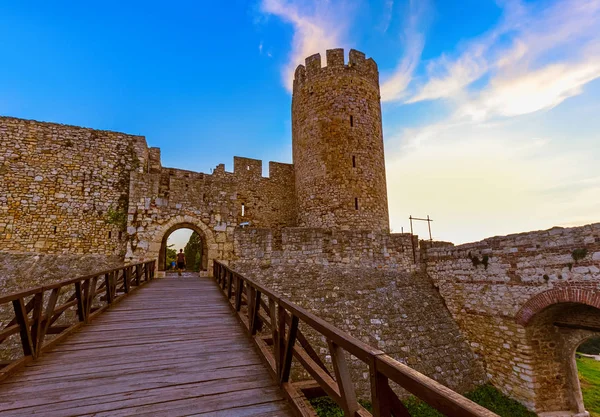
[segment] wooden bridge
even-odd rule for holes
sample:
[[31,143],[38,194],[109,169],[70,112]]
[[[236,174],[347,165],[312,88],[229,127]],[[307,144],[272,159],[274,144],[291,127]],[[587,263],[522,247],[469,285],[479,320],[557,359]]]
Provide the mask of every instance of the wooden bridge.
[[[0,297],[1,313],[12,312],[0,331],[0,353],[14,356],[0,364],[0,416],[121,416],[140,415],[181,416],[202,415],[235,416],[317,416],[307,400],[312,397],[329,396],[343,409],[346,416],[411,416],[396,394],[401,387],[449,416],[498,416],[336,328],[257,283],[215,261],[214,278],[201,278],[196,274],[153,280],[155,265],[152,261],[64,281],[56,284]],[[369,370],[372,413],[359,405],[347,360],[348,353],[363,362]],[[316,337],[327,342],[331,360],[329,367],[313,346]],[[17,348],[23,352],[20,356],[13,355]]]

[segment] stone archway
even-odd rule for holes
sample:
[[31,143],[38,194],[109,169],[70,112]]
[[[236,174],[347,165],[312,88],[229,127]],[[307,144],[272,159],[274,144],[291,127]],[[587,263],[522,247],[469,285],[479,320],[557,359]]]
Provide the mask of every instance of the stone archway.
[[526,327],[535,315],[550,306],[561,303],[574,303],[592,306],[600,309],[600,289],[595,291],[592,287],[588,289],[567,286],[560,288],[555,288],[538,294],[533,297],[522,306],[515,317],[517,323]]
[[554,288],[540,293],[524,304],[516,316],[516,322],[524,327],[527,346],[520,347],[527,361],[526,365],[530,371],[529,377],[534,391],[536,410],[540,416],[552,413],[558,413],[562,416],[572,416],[583,417],[588,416],[584,406],[575,358],[575,352],[578,346],[590,337],[600,336],[600,307],[597,303],[598,292],[592,289],[574,288]]
[[183,215],[181,216],[175,216],[168,221],[160,225],[157,225],[146,232],[147,239],[149,242],[148,248],[144,255],[145,258],[159,260],[159,267],[164,264],[164,245],[169,235],[174,231],[181,228],[188,228],[197,232],[202,238],[206,256],[206,264],[202,266],[209,271],[212,271],[213,262],[218,256],[217,244],[215,242],[215,237],[213,231],[203,222],[199,219],[191,216]]
[[207,241],[201,228],[192,223],[178,223],[167,230],[162,238],[161,247],[158,258],[158,271],[164,271],[166,266],[166,256],[167,242],[170,235],[175,231],[181,229],[190,229],[200,235],[202,243],[202,255],[201,270],[206,272],[208,265],[208,248]]

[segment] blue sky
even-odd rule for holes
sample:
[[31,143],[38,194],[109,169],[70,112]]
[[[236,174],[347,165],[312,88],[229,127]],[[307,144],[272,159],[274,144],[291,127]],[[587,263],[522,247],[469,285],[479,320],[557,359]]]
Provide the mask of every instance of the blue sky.
[[[162,148],[163,165],[206,172],[221,162],[231,169],[233,155],[291,163],[290,95],[291,72],[307,56],[333,47],[356,48],[377,60],[380,69],[391,224],[394,231],[408,230],[408,215],[433,217],[433,237],[459,243],[489,236],[551,227],[583,224],[600,221],[600,0],[521,1],[347,0],[343,1],[279,0],[234,1],[226,2],[115,2],[0,2],[0,114],[145,135],[149,145]],[[425,225],[416,230],[424,236]]]

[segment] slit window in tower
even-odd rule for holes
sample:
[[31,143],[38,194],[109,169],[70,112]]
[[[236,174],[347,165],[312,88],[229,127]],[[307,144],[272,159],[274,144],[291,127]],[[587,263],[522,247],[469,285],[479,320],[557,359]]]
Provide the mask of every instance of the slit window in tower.
[[122,233],[120,230],[118,234],[118,239],[121,240],[122,238]]
[[56,234],[57,228],[57,226],[54,226],[53,229],[53,233]]
[[241,216],[244,217],[245,215],[245,205],[246,204],[242,203],[241,208]]
[[355,198],[355,209],[358,210],[359,208],[358,202],[358,198]]
[[351,114],[350,119],[350,126],[353,127],[353,117]]
[[353,168],[356,168],[356,158],[353,154],[352,158],[352,162]]
[[108,233],[108,238],[110,239],[112,237],[112,233],[110,230]]

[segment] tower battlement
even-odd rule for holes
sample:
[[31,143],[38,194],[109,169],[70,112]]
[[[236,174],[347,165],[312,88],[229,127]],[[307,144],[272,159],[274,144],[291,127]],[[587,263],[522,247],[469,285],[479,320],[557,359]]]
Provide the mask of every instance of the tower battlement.
[[305,65],[300,65],[296,68],[294,80],[294,91],[308,80],[322,76],[330,76],[332,72],[351,71],[363,76],[366,79],[376,84],[379,82],[379,76],[377,64],[372,58],[366,59],[365,53],[352,49],[349,52],[349,59],[346,65],[344,58],[344,49],[343,48],[331,49],[326,51],[326,66],[322,66],[322,59],[319,53],[310,56],[305,59]]

